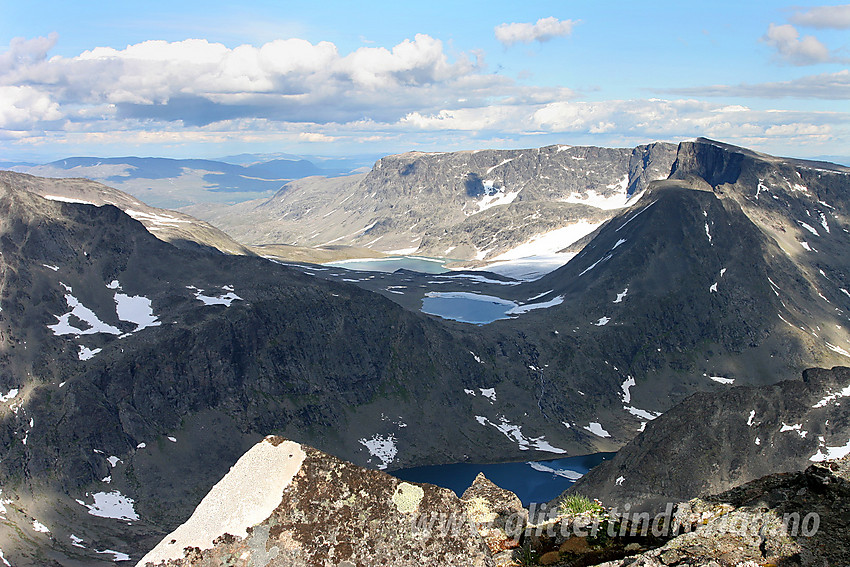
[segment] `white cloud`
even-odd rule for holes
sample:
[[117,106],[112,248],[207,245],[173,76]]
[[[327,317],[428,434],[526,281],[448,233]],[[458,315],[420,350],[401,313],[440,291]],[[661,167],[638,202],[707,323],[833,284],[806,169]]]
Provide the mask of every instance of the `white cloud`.
[[813,7],[805,11],[797,12],[791,17],[791,21],[799,25],[819,28],[846,29],[850,28],[850,4],[833,6],[821,6]]
[[730,85],[718,85],[691,87],[660,90],[658,92],[691,96],[719,97],[724,96],[771,98],[791,97],[800,98],[814,98],[832,100],[843,100],[850,99],[850,70],[845,69],[837,72],[806,76],[788,81],[765,83]]
[[49,95],[30,86],[0,86],[0,128],[13,130],[17,129],[26,130],[34,123],[60,120],[63,116],[58,104],[50,100]]
[[11,40],[9,48],[6,52],[0,54],[0,73],[5,73],[17,66],[24,65],[43,60],[51,48],[55,47],[59,34],[53,33],[46,37],[40,37],[32,39],[19,38],[15,38]]
[[579,22],[571,20],[559,20],[554,17],[540,18],[536,23],[503,23],[494,28],[496,39],[504,45],[508,46],[518,43],[544,42],[553,38],[571,35],[573,27]]
[[806,139],[824,141],[834,135],[836,126],[847,127],[850,117],[847,113],[817,113],[751,109],[740,105],[725,105],[688,99],[680,100],[649,99],[594,102],[555,102],[544,105],[531,115],[530,120],[538,129],[551,132],[580,133],[614,133],[627,137],[643,136],[665,139],[684,139],[699,136],[705,136],[731,140],[783,138]]
[[[180,121],[191,126],[244,117],[255,117],[286,121],[301,120],[320,123],[353,121],[365,116],[382,121],[393,120],[415,109],[431,108],[461,94],[473,104],[482,104],[488,97],[504,95],[493,87],[510,87],[514,84],[505,78],[481,74],[479,57],[461,56],[450,62],[441,41],[420,33],[390,49],[366,46],[344,55],[329,41],[315,44],[299,39],[276,40],[259,47],[248,45],[231,48],[199,38],[175,42],[147,41],[120,49],[98,47],[71,58],[46,56],[53,39],[44,39],[14,43],[0,61],[0,86],[34,86],[51,98],[51,102],[85,111],[104,104],[110,114],[126,119]],[[70,119],[86,119],[79,114]]]
[[766,34],[761,40],[776,49],[780,58],[793,65],[806,65],[827,62],[832,59],[829,49],[814,36],[805,36],[801,38],[796,28],[789,24],[778,25],[771,23]]
[[441,41],[426,35],[418,35],[389,48],[365,46],[344,54],[331,42],[312,43],[301,39],[275,40],[260,46],[244,45],[233,48],[199,39],[177,42],[149,41],[118,49],[98,47],[74,57],[48,56],[56,37],[16,41],[0,56],[0,148],[62,146],[68,153],[155,152],[163,148],[230,147],[246,143],[269,150],[308,143],[348,149],[364,147],[381,151],[391,148],[442,150],[481,147],[530,147],[552,143],[624,146],[659,139],[672,141],[705,135],[775,153],[778,144],[795,150],[802,144],[840,145],[848,138],[849,112],[790,112],[766,105],[761,110],[723,100],[704,100],[706,96],[814,97],[837,100],[850,98],[850,71],[810,76],[782,83],[710,87],[672,91],[674,100],[662,98],[630,100],[578,101],[576,92],[562,87],[522,86],[502,74],[487,74],[481,53],[450,57]]

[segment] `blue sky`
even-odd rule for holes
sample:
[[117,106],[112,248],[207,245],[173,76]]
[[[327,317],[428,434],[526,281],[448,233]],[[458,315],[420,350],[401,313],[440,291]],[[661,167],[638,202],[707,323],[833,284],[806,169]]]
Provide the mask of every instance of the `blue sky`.
[[703,135],[773,153],[799,156],[850,155],[850,4],[717,1],[712,3],[608,1],[516,2],[251,2],[241,6],[216,2],[15,2],[0,0],[0,160],[48,160],[71,155],[209,157],[245,152],[279,152],[334,155],[534,146],[556,143],[625,146],[657,140],[677,141]]

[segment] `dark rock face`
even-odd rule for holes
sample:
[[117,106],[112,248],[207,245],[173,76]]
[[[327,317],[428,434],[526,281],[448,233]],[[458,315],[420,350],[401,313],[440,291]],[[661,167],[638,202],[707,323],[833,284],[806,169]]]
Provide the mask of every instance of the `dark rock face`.
[[[308,447],[290,443],[281,438],[269,437],[260,444],[288,444],[276,459],[292,459],[294,453],[302,452],[301,461],[288,484],[284,487],[279,504],[263,514],[267,517],[245,527],[247,536],[242,537],[229,533],[205,533],[205,545],[182,549],[183,527],[166,537],[139,565],[229,566],[235,558],[247,565],[266,566],[318,566],[333,565],[359,567],[382,565],[418,567],[425,565],[447,565],[485,567],[493,566],[494,562],[487,547],[466,519],[463,504],[451,491],[430,485],[409,484],[381,472],[360,468]],[[227,514],[229,507],[238,507],[239,492],[220,499],[212,492],[185,527],[196,521],[209,530],[210,518],[206,517],[204,507]],[[239,462],[228,475],[244,474]]]
[[847,565],[850,560],[850,545],[846,527],[850,517],[850,458],[846,457],[841,460],[812,465],[802,472],[770,475],[718,495],[694,500],[680,506],[677,515],[684,523],[696,525],[696,530],[677,537],[658,549],[619,561],[604,564],[605,567],[645,567],[711,565],[745,567],[761,565],[821,567],[826,566]]
[[772,473],[799,470],[810,464],[846,452],[850,437],[850,406],[845,398],[850,394],[850,368],[836,367],[831,370],[812,369],[805,372],[802,381],[786,381],[773,385],[754,387],[737,387],[719,394],[700,393],[692,396],[647,425],[646,430],[621,449],[614,458],[601,464],[577,482],[568,492],[598,497],[607,505],[622,508],[628,504],[632,510],[663,511],[667,503],[691,499],[701,494],[716,493]]

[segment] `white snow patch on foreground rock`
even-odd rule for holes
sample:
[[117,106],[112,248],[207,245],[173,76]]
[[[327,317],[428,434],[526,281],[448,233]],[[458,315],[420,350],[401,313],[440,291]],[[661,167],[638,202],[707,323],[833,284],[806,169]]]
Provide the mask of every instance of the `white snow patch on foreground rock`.
[[167,536],[139,562],[140,566],[150,562],[155,564],[183,557],[183,551],[185,547],[212,548],[215,539],[226,533],[242,538],[247,536],[247,529],[267,519],[281,502],[284,490],[300,470],[306,456],[300,445],[291,441],[284,441],[274,445],[268,438],[253,447],[239,459],[223,479],[216,484],[198,506],[190,519]]

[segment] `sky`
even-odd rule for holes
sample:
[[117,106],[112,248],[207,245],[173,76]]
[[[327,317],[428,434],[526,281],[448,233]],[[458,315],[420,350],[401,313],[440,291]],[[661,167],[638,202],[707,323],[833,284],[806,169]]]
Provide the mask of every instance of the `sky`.
[[235,3],[212,0],[87,2],[0,0],[0,161],[48,161],[70,156],[146,156],[211,158],[241,153],[288,153],[306,155],[352,155],[490,148],[519,148],[558,144],[624,147],[655,141],[679,141],[704,136],[774,154],[801,157],[850,154],[850,4],[724,0],[711,2],[653,1],[430,1],[426,2],[272,1]]

